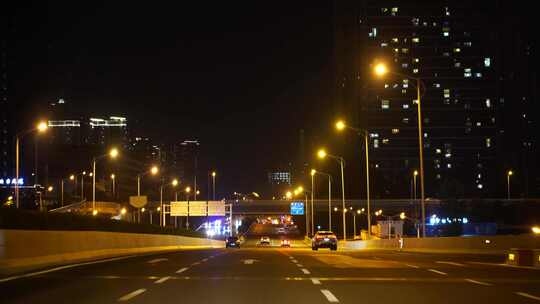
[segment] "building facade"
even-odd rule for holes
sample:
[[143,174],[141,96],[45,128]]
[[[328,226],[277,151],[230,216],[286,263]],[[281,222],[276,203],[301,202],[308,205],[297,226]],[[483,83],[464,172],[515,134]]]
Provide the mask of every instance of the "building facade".
[[[412,192],[413,171],[419,168],[416,77],[421,79],[421,95],[426,196],[448,197],[471,196],[488,196],[496,192],[500,171],[496,158],[500,151],[500,108],[503,103],[497,77],[501,68],[497,46],[499,37],[496,28],[497,5],[483,1],[432,1],[421,3],[398,1],[336,1],[336,103],[338,112],[350,114],[349,120],[369,131],[370,162],[376,191],[391,197],[408,197]],[[374,64],[384,61],[391,73],[379,78],[373,73]]]

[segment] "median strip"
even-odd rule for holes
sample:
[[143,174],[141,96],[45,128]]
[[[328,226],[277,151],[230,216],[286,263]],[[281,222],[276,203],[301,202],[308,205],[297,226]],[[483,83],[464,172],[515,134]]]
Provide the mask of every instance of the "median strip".
[[122,302],[123,301],[127,301],[145,292],[147,290],[145,289],[139,289],[125,295],[118,299],[118,301]]
[[321,292],[326,298],[329,302],[334,303],[339,303],[339,300],[333,295],[331,291],[326,289],[322,289]]
[[540,301],[540,297],[534,296],[530,294],[522,292],[516,292],[516,294],[526,298],[533,299],[539,301]]
[[428,271],[436,273],[442,275],[448,275],[447,273],[433,269],[428,269]]

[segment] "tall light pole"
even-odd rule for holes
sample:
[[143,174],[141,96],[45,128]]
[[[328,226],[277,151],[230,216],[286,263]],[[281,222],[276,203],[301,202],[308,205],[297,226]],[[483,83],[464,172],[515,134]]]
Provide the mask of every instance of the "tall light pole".
[[186,218],[186,228],[189,229],[189,196],[190,198],[191,187],[187,186],[185,189],[187,204],[188,202],[188,212]]
[[[344,174],[344,160],[342,157],[329,154],[328,155],[324,149],[320,149],[317,154],[320,159],[323,159],[328,156],[329,157],[334,159],[339,162],[341,171],[341,176],[342,196],[342,207],[345,211],[345,195]],[[346,241],[346,218],[345,213],[344,211],[342,216],[343,230],[343,240]]]
[[26,135],[35,131],[39,133],[41,133],[45,132],[48,128],[48,124],[45,122],[40,122],[35,128],[21,132],[17,133],[16,136],[16,148],[15,146],[16,153],[15,151],[16,157],[16,175],[15,190],[16,204],[16,208],[19,208],[20,204],[19,186],[20,172],[20,140]]
[[380,63],[375,66],[375,75],[382,76],[388,73],[390,73],[404,77],[414,79],[416,82],[417,106],[418,139],[419,147],[420,177],[421,206],[421,213],[422,219],[421,223],[422,229],[422,236],[426,238],[425,215],[425,190],[424,186],[425,182],[424,175],[423,145],[422,117],[421,104],[421,93],[420,88],[423,83],[420,78],[410,76],[388,71],[386,64]]
[[314,190],[314,181],[315,171],[314,173],[312,169],[310,176],[311,174],[311,231],[313,235],[314,233]]
[[63,208],[64,202],[64,178],[62,178],[61,181],[61,205]]
[[144,172],[137,175],[137,196],[140,196],[141,184],[141,178],[147,174],[156,175],[159,173],[159,168],[156,166],[152,166],[150,169]]
[[[344,121],[340,120],[336,122],[335,126],[338,131],[342,131],[345,129],[349,129],[355,131],[358,135],[363,137],[364,140],[365,156],[366,184],[366,193],[367,213],[370,214],[371,201],[370,200],[370,180],[369,157],[369,132],[364,129],[356,128],[348,126]],[[369,215],[367,221],[368,239],[372,238],[371,237],[371,219]]]
[[[162,227],[166,226],[166,215],[163,203],[163,190],[165,186],[163,182],[163,178],[162,177],[160,188],[160,208],[161,212],[160,223]],[[177,179],[173,179],[170,184],[166,184],[169,185],[173,186],[171,187],[176,187],[179,183]]]
[[212,196],[214,201],[216,200],[215,191],[216,187],[215,189],[216,176],[217,174],[214,170],[211,174],[212,178],[212,191],[213,195]]
[[331,231],[332,229],[332,209],[331,205],[332,185],[332,177],[330,174],[320,171],[313,169],[311,170],[312,174],[319,174],[324,175],[328,177],[328,230]]
[[[417,199],[417,180],[418,172],[419,171],[415,170],[413,172],[413,187],[414,185],[413,193],[413,197],[415,203]],[[418,227],[419,222],[418,220],[415,224],[417,232],[417,238],[421,237],[420,236],[420,227]],[[418,215],[418,209],[415,208],[415,216],[417,219]],[[417,206],[416,203],[415,206]]]
[[115,191],[116,177],[114,173],[109,177],[111,177],[112,187],[112,194],[114,200],[115,197]]
[[510,179],[513,174],[513,172],[514,171],[511,170],[507,171],[507,199],[510,199],[511,195],[510,188]]
[[92,183],[92,204],[93,214],[97,211],[95,207],[95,189],[96,169],[96,164],[99,159],[109,156],[112,159],[118,158],[117,157],[119,153],[117,149],[116,148],[112,148],[109,152],[109,153],[96,157],[93,158],[93,162]]

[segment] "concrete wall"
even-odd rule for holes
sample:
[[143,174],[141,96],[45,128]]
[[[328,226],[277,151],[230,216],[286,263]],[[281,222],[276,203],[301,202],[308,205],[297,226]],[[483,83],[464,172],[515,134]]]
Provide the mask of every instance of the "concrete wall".
[[[511,248],[519,248],[540,249],[540,236],[526,235],[518,235],[514,236],[508,235],[500,236],[485,236],[463,237],[455,237],[417,238],[403,238],[403,246],[401,249],[406,251],[427,252],[462,253],[504,254]],[[379,239],[381,240],[357,241],[349,241],[345,243],[341,243],[341,248],[350,249],[383,249],[400,250],[400,242],[396,239]]]
[[86,231],[52,231],[30,230],[0,230],[0,273],[10,273],[40,267],[70,263],[125,255],[146,253],[180,249],[199,248],[224,247],[224,241],[179,236],[108,232]]

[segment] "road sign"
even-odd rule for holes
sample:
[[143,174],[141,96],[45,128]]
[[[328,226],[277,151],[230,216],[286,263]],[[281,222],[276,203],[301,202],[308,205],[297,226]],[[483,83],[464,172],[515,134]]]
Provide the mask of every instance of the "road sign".
[[192,216],[207,216],[206,201],[190,201],[188,205],[189,205],[189,215]]
[[130,205],[136,208],[140,208],[144,207],[147,203],[147,196],[131,196],[130,195],[129,200]]
[[304,203],[302,202],[291,202],[290,205],[290,211],[291,215],[304,215]]
[[171,216],[187,216],[188,214],[188,202],[186,201],[180,201],[176,202],[171,202],[170,211]]
[[223,201],[208,201],[208,216],[225,216],[225,202]]

